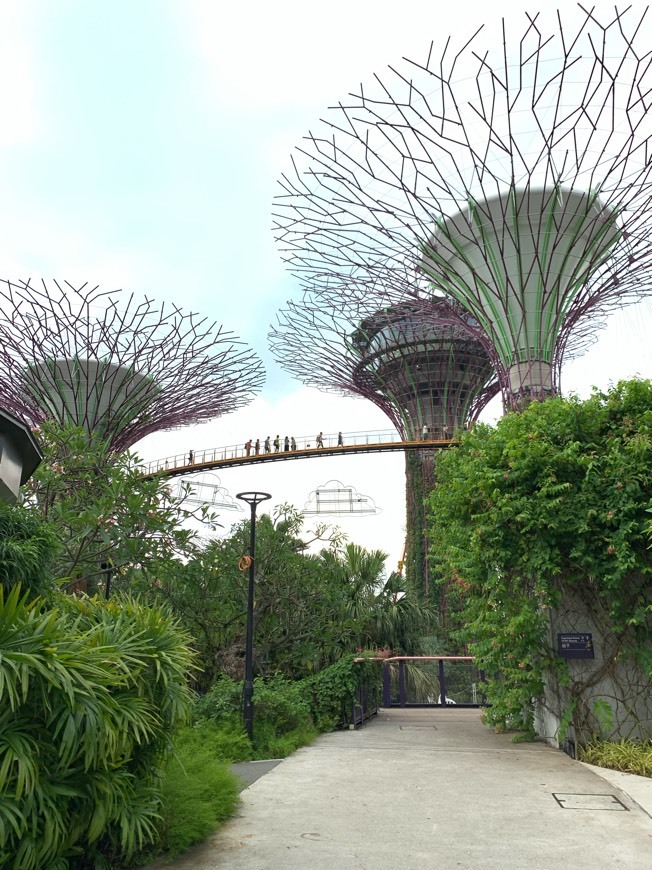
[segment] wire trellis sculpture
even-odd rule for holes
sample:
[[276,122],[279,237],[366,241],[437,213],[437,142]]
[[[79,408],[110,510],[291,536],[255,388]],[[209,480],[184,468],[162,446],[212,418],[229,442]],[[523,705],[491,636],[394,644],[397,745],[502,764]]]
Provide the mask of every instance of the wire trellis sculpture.
[[343,299],[338,305],[317,294],[306,294],[301,303],[289,302],[287,308],[279,313],[277,326],[270,332],[270,347],[280,365],[308,385],[324,390],[368,399],[378,406],[394,424],[404,440],[417,440],[423,437],[450,437],[474,420],[498,389],[496,377],[471,317],[443,300],[410,301],[375,310],[369,297],[365,306],[348,306]]
[[346,485],[338,480],[331,480],[318,487],[311,493],[302,512],[307,515],[367,516],[380,514],[381,511],[370,496],[362,494],[352,485]]
[[[497,378],[479,335],[478,324],[458,305],[442,299],[411,300],[382,307],[382,294],[366,294],[364,300],[332,299],[324,293],[306,293],[301,303],[290,303],[278,316],[278,324],[269,335],[272,352],[282,366],[305,383],[320,389],[368,399],[378,406],[390,419],[404,440],[435,438],[451,439],[473,422],[499,388]],[[406,558],[407,573],[412,577],[424,564],[427,545],[424,500],[433,483],[435,451],[425,449],[411,454],[406,460],[407,528],[411,531]],[[427,593],[427,573],[422,584]]]
[[216,475],[209,472],[197,476],[185,477],[176,481],[175,492],[178,498],[183,498],[184,504],[192,506],[214,510],[234,512],[243,512],[242,506],[231,497],[228,491],[222,484],[220,478]]

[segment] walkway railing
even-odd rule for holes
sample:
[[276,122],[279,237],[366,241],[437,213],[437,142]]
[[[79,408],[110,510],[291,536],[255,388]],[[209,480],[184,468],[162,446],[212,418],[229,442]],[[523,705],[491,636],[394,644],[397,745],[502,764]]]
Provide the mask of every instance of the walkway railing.
[[380,688],[377,684],[370,684],[363,682],[359,682],[356,688],[348,722],[349,729],[358,728],[371,718],[377,714],[379,709],[381,696]]
[[289,435],[286,449],[285,436],[272,436],[269,440],[269,450],[265,444],[266,438],[252,441],[249,447],[244,443],[196,451],[191,447],[185,452],[147,463],[144,467],[144,473],[148,475],[164,472],[168,473],[183,469],[189,470],[196,465],[199,470],[213,464],[233,462],[237,464],[283,458],[291,459],[311,453],[346,453],[348,448],[353,452],[361,448],[395,444],[400,450],[399,445],[447,446],[450,442],[448,434],[433,428],[428,433],[427,438],[417,442],[404,442],[395,429],[340,433],[328,433],[322,435],[322,445],[317,444],[317,435],[294,437],[294,443]]
[[385,659],[383,670],[383,707],[434,706],[441,707],[454,706],[473,707],[486,706],[487,702],[484,690],[484,673],[476,668],[473,656],[398,656]]

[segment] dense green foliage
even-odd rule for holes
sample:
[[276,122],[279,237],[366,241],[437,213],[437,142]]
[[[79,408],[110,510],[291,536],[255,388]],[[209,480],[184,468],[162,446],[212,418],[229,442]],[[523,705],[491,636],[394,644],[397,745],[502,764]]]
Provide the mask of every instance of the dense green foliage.
[[179,631],[172,616],[130,600],[108,603],[64,596],[53,609],[39,610],[37,601],[29,602],[16,585],[7,597],[0,592],[0,866],[20,870],[64,867],[81,855],[89,864],[103,855],[129,856],[156,837],[161,801],[159,761],[168,749],[170,736],[188,714],[189,698],[184,679],[191,662],[186,636]]
[[24,591],[32,596],[50,594],[54,588],[54,564],[59,548],[55,532],[34,512],[28,511],[20,506],[11,506],[0,503],[0,583],[6,595],[18,583]]
[[[301,681],[287,680],[278,676],[269,680],[256,679],[254,685],[254,722],[253,753],[256,758],[273,758],[284,757],[300,746],[310,742],[317,734],[312,723],[309,707]],[[194,718],[197,723],[209,722],[235,730],[240,720],[240,711],[242,702],[243,684],[224,676],[216,682],[208,693],[196,701],[194,708]]]
[[[296,680],[334,664],[343,654],[365,647],[384,646],[410,653],[416,648],[420,634],[428,634],[435,618],[431,608],[417,602],[398,574],[384,579],[386,554],[378,551],[369,552],[350,543],[342,548],[340,538],[328,538],[320,555],[306,553],[309,542],[299,536],[303,517],[287,505],[273,517],[264,514],[257,520],[255,615],[255,672],[268,678],[278,673]],[[224,540],[212,542],[182,565],[172,561],[156,583],[144,587],[150,597],[167,601],[192,635],[203,670],[198,679],[198,687],[205,692],[222,673],[238,680],[243,678],[248,574],[237,569],[240,557],[249,550],[249,522],[243,522]],[[324,528],[311,539],[323,540]]]
[[[281,757],[290,753],[281,751],[283,746],[291,746],[290,751],[312,740],[317,733],[332,730],[339,724],[346,724],[351,721],[352,707],[356,703],[357,691],[361,686],[377,697],[381,681],[380,664],[368,657],[356,657],[350,653],[317,674],[298,680],[287,680],[279,675],[269,680],[256,679],[254,685],[254,708],[255,712],[254,749],[258,758]],[[204,696],[197,699],[194,708],[195,721],[217,721],[222,725],[236,722],[240,709],[243,685],[227,677],[221,677]]]
[[652,778],[652,742],[641,743],[625,740],[614,742],[595,740],[580,750],[580,760],[598,766]]
[[54,576],[64,581],[68,589],[92,593],[103,590],[109,570],[113,590],[128,590],[136,578],[148,577],[154,583],[161,572],[180,557],[187,558],[193,551],[195,536],[182,522],[193,514],[183,508],[184,496],[176,497],[167,483],[157,478],[144,478],[135,456],[128,454],[114,454],[100,441],[90,441],[82,428],[46,423],[38,435],[44,451],[44,460],[26,486],[27,506],[42,517],[55,532],[59,545],[52,569]]
[[569,590],[608,620],[609,631],[623,640],[618,655],[631,655],[647,673],[652,673],[652,591],[647,531],[652,495],[652,384],[645,380],[621,383],[607,394],[597,392],[587,401],[559,398],[531,405],[523,413],[506,415],[494,428],[479,426],[462,438],[459,448],[441,456],[437,465],[438,486],[431,500],[433,563],[446,586],[449,611],[455,611],[459,639],[466,642],[489,678],[490,721],[500,726],[532,729],[532,699],[542,696],[544,675],[554,671],[563,682],[566,666],[547,642],[548,608],[555,607]]
[[408,521],[406,530],[405,561],[404,569],[406,578],[417,591],[422,598],[425,594],[426,584],[426,533],[426,510],[424,502],[429,491],[426,487],[424,471],[424,463],[434,461],[425,458],[425,452],[419,451],[406,451],[405,457],[406,467],[406,505]]
[[174,738],[175,753],[165,764],[163,769],[161,821],[159,825],[157,847],[171,857],[202,840],[233,813],[238,801],[238,781],[229,769],[229,762],[249,759],[251,749],[245,734],[218,728],[213,723],[205,722],[192,728],[185,728]]
[[[351,629],[339,620],[335,586],[317,557],[304,555],[306,543],[297,537],[302,518],[293,510],[285,509],[272,518],[262,513],[257,522],[255,619],[256,626],[255,665],[257,673],[269,675],[279,672],[291,676],[305,673],[306,668],[319,667],[336,657]],[[225,539],[212,542],[182,565],[170,562],[155,585],[148,588],[148,595],[169,602],[193,636],[203,669],[199,679],[199,687],[205,691],[222,672],[239,679],[243,673],[247,602],[248,574],[238,568],[239,559],[249,550],[249,522],[243,522]]]

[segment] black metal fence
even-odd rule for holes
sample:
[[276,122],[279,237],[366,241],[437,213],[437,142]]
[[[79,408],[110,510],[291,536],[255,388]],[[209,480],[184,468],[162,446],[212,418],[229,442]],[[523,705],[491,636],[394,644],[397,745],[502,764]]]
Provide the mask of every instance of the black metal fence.
[[348,723],[349,728],[354,728],[359,727],[366,721],[378,713],[380,702],[380,687],[360,684],[357,687],[354,699],[351,706],[351,712],[350,719]]
[[446,707],[450,706],[477,707],[487,706],[484,673],[475,666],[474,658],[469,656],[407,656],[385,659],[383,667],[382,707]]

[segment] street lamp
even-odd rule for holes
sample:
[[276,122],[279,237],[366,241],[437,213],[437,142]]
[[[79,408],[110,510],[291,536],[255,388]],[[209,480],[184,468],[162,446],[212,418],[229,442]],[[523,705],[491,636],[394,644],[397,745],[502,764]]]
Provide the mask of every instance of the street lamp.
[[245,729],[250,740],[253,740],[253,651],[254,609],[254,592],[256,508],[258,504],[271,498],[271,494],[263,492],[243,492],[236,494],[236,498],[246,502],[250,505],[251,513],[250,543],[248,565],[249,573],[247,619],[244,690],[243,694],[244,720]]

